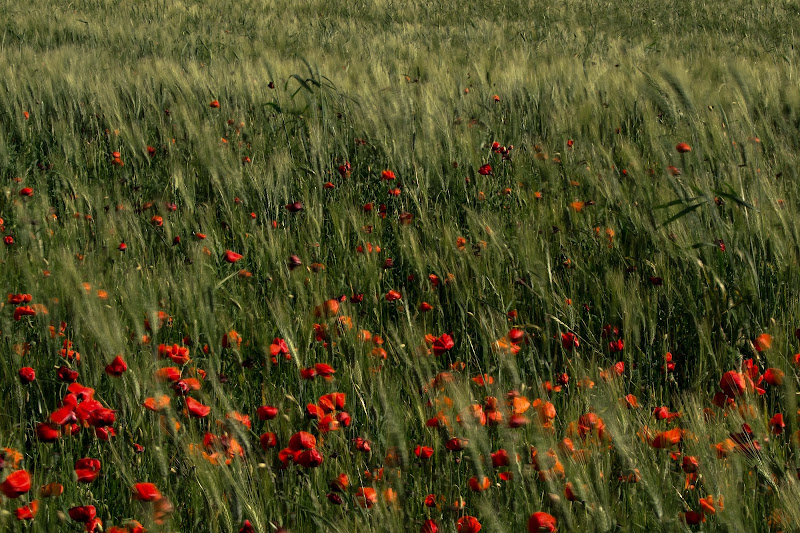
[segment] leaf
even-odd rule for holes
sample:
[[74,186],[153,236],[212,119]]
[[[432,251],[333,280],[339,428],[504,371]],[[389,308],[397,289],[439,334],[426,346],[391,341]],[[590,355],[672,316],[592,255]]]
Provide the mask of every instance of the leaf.
[[703,198],[698,196],[686,199],[677,199],[664,204],[659,205],[654,207],[653,209],[662,209],[685,203],[692,202],[701,198]]
[[671,217],[661,224],[661,228],[688,214],[696,209],[702,205],[707,202],[699,202],[699,203],[689,206],[679,212]]
[[730,193],[721,192],[719,191],[715,191],[715,194],[724,198],[726,198],[734,202],[743,207],[756,210],[758,209],[755,206]]

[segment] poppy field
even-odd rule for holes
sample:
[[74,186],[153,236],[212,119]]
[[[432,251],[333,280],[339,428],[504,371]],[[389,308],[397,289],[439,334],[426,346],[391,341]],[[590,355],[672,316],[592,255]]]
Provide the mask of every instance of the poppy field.
[[582,0],[443,2],[167,2],[160,0],[4,2],[0,0],[0,348],[0,528],[5,531],[206,532],[342,532],[797,531],[800,527],[800,217],[800,99],[797,36],[800,8],[786,1],[680,3]]

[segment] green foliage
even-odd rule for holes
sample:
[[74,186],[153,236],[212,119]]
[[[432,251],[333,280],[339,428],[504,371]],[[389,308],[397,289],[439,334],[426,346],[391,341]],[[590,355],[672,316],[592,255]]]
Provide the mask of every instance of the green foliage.
[[[699,497],[724,495],[725,508],[698,527],[710,531],[795,530],[800,522],[795,426],[795,328],[800,327],[799,240],[800,97],[793,27],[800,27],[800,11],[793,2],[446,2],[188,2],[140,1],[14,2],[0,0],[0,226],[16,243],[0,248],[1,294],[30,293],[38,313],[15,320],[12,302],[0,308],[0,379],[8,398],[0,420],[0,446],[22,451],[33,491],[3,506],[9,512],[37,497],[38,487],[56,480],[66,487],[59,498],[39,498],[39,513],[30,525],[0,514],[6,530],[79,530],[64,514],[72,506],[94,504],[107,529],[134,517],[152,531],[236,531],[247,518],[258,531],[418,531],[426,517],[453,533],[459,516],[477,515],[486,531],[524,531],[531,512],[546,511],[558,517],[560,531],[684,530],[679,513],[700,510]],[[103,443],[88,429],[49,445],[36,440],[36,427],[60,406],[68,385],[55,377],[62,364],[75,369],[104,405],[116,410],[116,438]],[[305,406],[334,391],[345,393],[352,426],[322,436],[320,468],[282,467],[277,453],[299,429],[320,435]],[[555,404],[554,429],[542,428],[534,407],[522,428],[459,426],[455,414],[494,395],[503,406],[511,391]],[[197,367],[208,373],[193,397],[212,408],[209,418],[189,419],[169,386],[152,376],[166,364],[156,347],[191,342],[184,379]],[[721,376],[753,357],[759,369],[781,368],[787,379],[725,411],[710,404]],[[701,479],[689,489],[679,460],[649,444],[656,433],[675,427],[685,429],[680,452],[699,458]],[[530,445],[542,456],[569,435],[586,457],[558,452],[566,477],[543,481],[530,463]],[[130,499],[129,490],[137,482],[154,482],[175,508],[163,525],[156,522],[151,505]],[[215,465],[202,456],[205,432],[236,438],[245,456]],[[763,452],[718,458],[715,446],[739,431],[748,423]],[[602,417],[611,441],[582,442],[576,422],[589,411]],[[361,293],[364,302],[340,304],[353,329],[312,311],[327,300]],[[72,467],[82,456],[102,459],[102,475],[89,485],[74,482]],[[329,482],[342,472],[351,476],[342,507],[328,503]],[[455,347],[438,357],[427,354],[426,336],[448,332]],[[321,362],[336,368],[334,380],[301,380],[299,371]],[[450,429],[426,427],[447,397],[453,402]],[[362,510],[353,494],[359,486],[378,488],[380,504]],[[501,349],[512,326],[527,334],[516,356]],[[494,469],[488,455],[502,447],[523,460]],[[173,397],[162,417],[141,407],[145,398]],[[293,358],[271,363],[270,344],[285,338]],[[656,421],[651,409],[664,405],[683,416],[675,422]],[[255,409],[268,403],[281,409],[275,421],[257,421]],[[119,353],[129,370],[113,379],[103,369]],[[611,352],[605,325],[619,328],[625,350]],[[257,437],[266,430],[278,434],[279,448],[264,452]],[[784,435],[770,435],[769,418],[780,411],[787,421]],[[58,355],[67,339],[82,356],[79,365]],[[464,452],[449,452],[444,445],[453,435],[470,440]],[[467,480],[489,475],[490,490],[472,493]],[[37,380],[23,386],[16,373],[27,365],[37,370]],[[232,411],[251,416],[252,430],[225,419]],[[582,502],[565,500],[565,480],[580,488]],[[544,391],[563,372],[571,379],[561,392]],[[773,340],[770,350],[757,351],[753,341],[766,332]],[[418,444],[435,448],[429,463],[413,455]],[[568,352],[559,339],[575,332],[581,346]],[[356,436],[370,440],[371,454],[353,450]],[[454,382],[431,386],[440,372],[452,372]],[[227,249],[245,256],[234,265],[222,260]],[[638,397],[639,410],[619,403],[627,393]],[[495,380],[484,388],[469,379],[485,373]],[[428,493],[444,497],[434,509],[423,506]],[[624,375],[609,378],[609,367],[624,361]],[[363,341],[362,329],[385,340],[382,345]],[[663,372],[667,351],[674,355],[675,372]],[[315,325],[328,326],[328,342],[318,341]],[[383,501],[386,488],[397,491],[396,504]],[[493,141],[510,148],[507,158],[492,149]],[[396,303],[383,298],[392,289],[403,295]],[[244,341],[222,345],[232,330]],[[366,475],[384,467],[382,481]],[[293,254],[303,265],[286,266]],[[389,168],[397,180],[380,179]]]

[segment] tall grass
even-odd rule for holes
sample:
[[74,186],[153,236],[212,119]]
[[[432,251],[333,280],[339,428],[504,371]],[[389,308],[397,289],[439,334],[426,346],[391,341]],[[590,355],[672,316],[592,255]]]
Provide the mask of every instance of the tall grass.
[[[794,530],[800,521],[795,429],[795,328],[800,327],[798,191],[800,100],[795,32],[800,12],[792,2],[541,2],[345,2],[50,2],[0,2],[0,166],[0,218],[15,243],[0,249],[3,294],[29,293],[38,307],[36,316],[14,320],[14,303],[0,310],[3,347],[0,374],[8,400],[0,419],[0,445],[21,451],[35,489],[3,508],[11,513],[52,480],[65,484],[64,495],[44,500],[30,526],[4,512],[4,529],[78,530],[65,513],[72,506],[94,504],[107,529],[133,517],[152,531],[233,531],[249,519],[257,531],[417,531],[428,517],[450,532],[462,515],[477,516],[486,531],[524,531],[531,512],[546,511],[557,517],[561,531],[678,530],[688,528],[680,513],[700,510],[699,498],[724,496],[724,508],[696,529],[727,531]],[[34,429],[59,407],[68,385],[55,377],[65,338],[81,353],[78,380],[117,413],[116,438],[103,443],[88,429],[49,445],[38,441]],[[155,380],[159,344],[184,343],[190,341],[192,364],[208,373],[195,397],[213,409],[204,420],[189,419],[168,385]],[[532,408],[522,428],[458,425],[455,414],[493,395],[504,405],[508,391],[555,404],[554,429],[542,428]],[[736,400],[740,409],[711,407],[721,375],[752,357],[758,367],[785,370],[784,385]],[[352,425],[323,435],[304,413],[307,404],[332,391],[345,392]],[[277,453],[299,429],[321,436],[322,466],[282,468]],[[226,434],[242,445],[244,457],[214,465],[202,456],[204,433]],[[130,499],[131,485],[153,481],[175,507],[163,525],[156,522],[150,505]],[[747,422],[763,451],[719,458],[713,446],[741,430]],[[337,319],[314,317],[313,309],[328,299],[362,293],[363,304],[341,303],[354,328],[337,333]],[[543,481],[530,463],[530,448],[557,451],[565,476]],[[573,423],[590,411],[601,417],[611,439],[580,439]],[[80,457],[101,458],[102,475],[89,485],[75,483],[71,468]],[[426,355],[425,334],[451,333],[456,345],[442,356]],[[652,436],[674,426],[687,431],[672,451],[651,447]],[[351,476],[341,507],[327,501],[328,483],[342,472]],[[496,347],[512,326],[524,331],[527,339],[515,356]],[[337,370],[333,381],[300,379],[300,369],[327,362]],[[141,407],[146,397],[173,396],[164,418]],[[360,487],[376,486],[380,503],[363,510],[353,494]],[[507,468],[493,468],[488,454],[502,448],[522,458]],[[270,343],[285,338],[293,360],[270,363]],[[701,480],[687,483],[681,455],[697,456]],[[130,367],[119,379],[107,376],[103,368],[119,353]],[[362,329],[384,338],[385,360],[358,336]],[[683,415],[673,422],[655,421],[651,409],[663,405]],[[255,409],[268,403],[281,409],[275,421],[258,422]],[[605,326],[618,327],[625,350],[611,353]],[[277,433],[280,447],[264,452],[257,439],[265,430]],[[767,420],[780,411],[787,421],[783,435],[771,435]],[[37,381],[23,386],[16,375],[21,366],[35,367]],[[224,420],[234,410],[252,417],[252,429]],[[446,410],[453,427],[426,427],[439,410]],[[472,493],[467,480],[487,474],[490,489]],[[757,352],[752,341],[765,332],[774,339],[769,350]],[[470,439],[463,453],[444,449],[453,436]],[[584,454],[563,453],[558,442],[569,435]],[[544,391],[563,372],[571,378],[559,393]],[[574,332],[581,346],[566,351],[560,334]],[[436,449],[428,463],[413,454],[418,444]],[[600,376],[619,360],[626,365],[621,377]],[[328,324],[328,342],[315,340],[315,324]],[[371,453],[354,451],[356,436],[371,441]],[[513,147],[507,160],[492,151],[492,142]],[[221,259],[227,249],[245,256],[232,266]],[[439,372],[452,372],[454,382],[430,385]],[[233,330],[244,342],[223,347],[222,338]],[[581,493],[573,503],[563,493],[567,480]],[[484,373],[495,380],[484,388],[469,379]],[[635,394],[641,407],[629,410],[619,401]],[[662,371],[667,351],[674,355],[675,372]],[[442,496],[432,509],[423,505],[427,494]],[[386,302],[389,290],[400,291],[402,301]],[[286,266],[291,254],[302,259],[299,269]],[[380,495],[388,487],[398,494],[394,503]],[[394,170],[395,182],[380,180],[384,169]],[[346,178],[336,169],[347,161],[352,169]],[[295,201],[304,205],[298,214],[284,208]],[[674,147],[682,141],[693,149],[681,155]],[[382,251],[358,253],[368,242]]]

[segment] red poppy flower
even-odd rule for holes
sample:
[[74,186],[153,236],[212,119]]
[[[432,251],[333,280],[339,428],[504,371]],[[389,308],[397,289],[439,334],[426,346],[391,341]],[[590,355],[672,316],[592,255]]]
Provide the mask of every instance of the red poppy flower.
[[21,306],[16,308],[14,312],[13,317],[15,321],[19,321],[23,316],[36,316],[36,311],[33,307],[27,306]]
[[38,512],[38,500],[33,500],[28,505],[15,509],[15,515],[18,520],[32,520]]
[[569,351],[580,346],[579,340],[575,334],[571,332],[561,333],[562,345],[564,349]]
[[358,489],[355,495],[357,503],[360,507],[370,509],[377,501],[377,494],[374,488],[368,487]]
[[769,368],[764,372],[763,377],[764,381],[771,385],[776,386],[782,385],[784,377],[784,373],[782,370],[775,368]]
[[694,456],[690,456],[684,455],[682,461],[682,468],[684,472],[688,474],[693,473],[698,471],[699,465],[698,459]]
[[6,246],[10,246],[14,244],[14,240],[13,237],[9,235],[4,237],[3,241]]
[[331,412],[337,409],[342,409],[345,407],[346,397],[345,393],[335,392],[324,395],[319,398],[319,405],[326,413]]
[[127,369],[127,365],[120,355],[117,355],[114,359],[110,364],[105,367],[105,371],[108,375],[112,376],[117,377],[121,376]]
[[60,483],[52,482],[40,487],[40,497],[46,498],[50,497],[54,497],[63,494],[64,488]]
[[306,405],[305,415],[307,419],[314,419],[319,420],[325,414],[323,410],[315,404],[310,403]]
[[75,406],[67,404],[52,412],[50,415],[49,419],[51,423],[61,426],[71,424],[77,421],[77,417],[75,413]]
[[477,533],[481,530],[482,526],[478,520],[474,517],[469,515],[461,518],[457,521],[457,527],[458,533]]
[[143,406],[149,410],[156,412],[166,409],[171,401],[169,397],[165,395],[161,395],[159,398],[151,397],[144,399]]
[[481,175],[485,175],[483,176],[490,175],[492,172],[492,167],[488,164],[484,164],[479,168],[478,173]]
[[79,373],[71,369],[66,366],[61,366],[57,372],[57,376],[59,380],[66,382],[73,382],[77,380]]
[[683,520],[685,521],[687,525],[696,525],[706,521],[705,515],[703,513],[696,511],[688,511],[682,515]]
[[229,263],[234,263],[242,259],[243,255],[237,253],[230,250],[227,250],[224,255],[224,260]]
[[432,344],[433,351],[436,356],[439,356],[445,353],[454,347],[454,342],[452,338],[449,334],[444,333],[439,337],[434,340]]
[[305,450],[299,453],[296,457],[295,462],[300,465],[306,468],[312,468],[317,467],[322,464],[323,458],[319,451],[315,449],[311,449],[309,450]]
[[653,438],[650,444],[654,448],[667,448],[679,444],[683,435],[683,430],[679,428],[676,428],[660,433]]
[[386,301],[390,302],[402,299],[402,296],[398,291],[394,290],[390,290],[385,296]]
[[210,407],[202,404],[198,401],[193,399],[194,398],[186,397],[186,409],[189,415],[196,418],[204,418],[210,413],[211,409]]
[[417,445],[414,452],[417,457],[424,460],[428,459],[432,456],[434,452],[433,448],[425,446]]
[[303,431],[299,431],[290,437],[289,446],[289,450],[296,451],[307,449],[312,449],[316,448],[316,438],[310,433]]
[[555,517],[545,512],[536,512],[531,515],[528,522],[528,533],[552,533],[557,531],[557,522]]
[[419,307],[420,312],[427,312],[432,310],[433,306],[430,304],[426,302],[422,302]]
[[285,207],[288,211],[292,213],[296,213],[302,210],[303,206],[302,202],[297,201],[286,205]]
[[421,528],[419,533],[438,533],[439,529],[437,525],[434,521],[430,519],[426,519]]
[[278,413],[278,408],[272,406],[266,405],[258,408],[257,413],[258,418],[263,421],[270,420],[274,419]]
[[318,363],[314,365],[314,369],[318,375],[324,378],[331,378],[336,371],[334,368],[327,364],[323,363]]
[[133,488],[133,497],[138,500],[148,502],[152,502],[161,499],[162,495],[155,485],[152,483],[136,483]]
[[686,153],[691,151],[692,150],[689,144],[685,143],[686,142],[682,142],[677,144],[675,148],[677,152],[682,153]]
[[5,480],[0,485],[0,490],[7,499],[14,499],[29,491],[31,487],[31,479],[29,473],[24,470],[18,470],[9,474]]
[[261,445],[262,449],[267,450],[276,447],[278,443],[276,434],[272,432],[266,432],[261,435],[259,440]]
[[351,416],[346,412],[338,412],[336,415],[336,419],[338,423],[345,427],[349,427],[351,423]]
[[32,188],[28,187],[25,187],[19,191],[19,195],[28,197],[33,196],[34,192]]
[[470,489],[474,492],[481,492],[491,487],[491,483],[488,477],[484,476],[480,478],[476,476],[472,476],[468,481],[468,485]]
[[387,180],[385,181],[394,180],[396,179],[394,172],[390,170],[384,170],[381,172],[381,176],[382,180]]
[[729,371],[722,375],[720,383],[720,387],[725,395],[729,397],[735,397],[744,394],[747,390],[744,374],[734,371]]
[[499,449],[499,450],[490,454],[493,467],[497,468],[510,465],[510,458],[508,452],[504,449]]
[[312,367],[308,367],[310,368],[305,368],[300,370],[300,375],[301,379],[308,380],[313,380],[317,375],[317,371]]
[[461,451],[465,449],[468,444],[468,440],[456,437],[454,437],[447,441],[445,445],[446,448],[451,451]]
[[77,461],[75,465],[75,474],[76,472],[78,482],[89,483],[95,480],[99,475],[101,468],[101,463],[98,459],[90,458],[82,458]]
[[35,370],[30,367],[24,367],[19,370],[18,375],[21,383],[26,384],[33,382],[36,378]]
[[[116,411],[106,408],[99,407],[91,410],[85,420],[91,425],[95,427],[104,427],[112,425],[115,421],[116,415]],[[78,412],[81,412],[80,407],[87,404],[85,402],[79,406]]]
[[73,507],[68,510],[68,513],[71,519],[77,522],[88,523],[96,517],[96,508],[92,505],[83,506]]
[[57,427],[53,425],[45,423],[41,423],[36,426],[36,431],[37,437],[40,441],[45,442],[55,442],[59,438],[61,434]]
[[218,100],[214,100],[210,102],[209,106],[212,108],[219,108],[220,106],[220,104]]
[[778,435],[782,434],[786,425],[782,413],[776,413],[769,421],[769,425],[773,434]]

